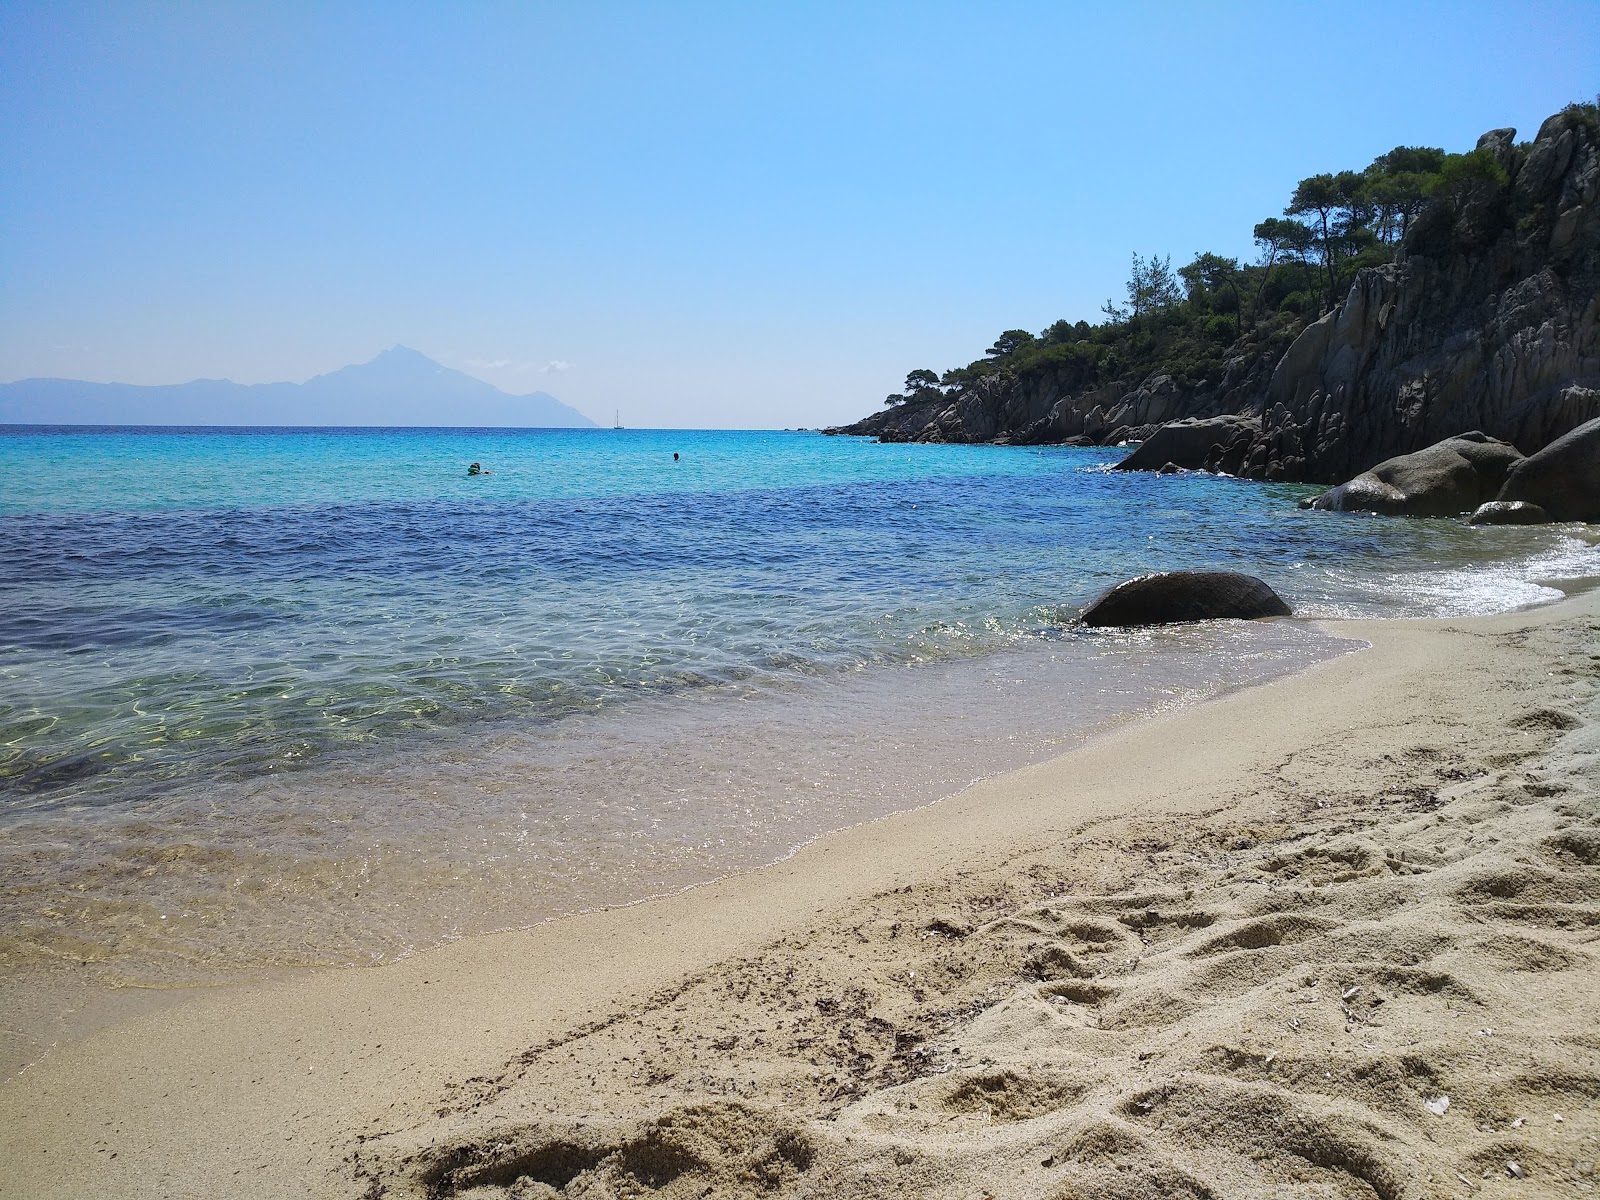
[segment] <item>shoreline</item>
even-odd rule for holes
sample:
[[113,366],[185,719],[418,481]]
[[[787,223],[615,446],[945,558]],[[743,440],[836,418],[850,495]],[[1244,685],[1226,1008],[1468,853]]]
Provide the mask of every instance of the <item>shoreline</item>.
[[[1282,676],[1349,649],[1311,619],[1287,622],[1036,639],[964,658],[799,680],[785,690],[672,697],[585,719],[556,737],[498,731],[354,765],[216,789],[164,813],[167,824],[87,858],[90,873],[44,859],[11,878],[16,933],[0,940],[0,1009],[12,1009],[12,1043],[0,1046],[0,1079],[33,1058],[27,1047],[69,1039],[103,1018],[54,1019],[56,982],[114,1011],[114,996],[146,993],[133,1007],[154,1007],[153,992],[235,984],[306,970],[383,965],[450,942],[658,897],[781,861],[819,837],[946,799],[986,779],[1056,756],[1123,724]],[[369,810],[385,817],[365,831],[348,818],[331,826],[310,859],[249,858],[250,836],[287,797],[300,812]],[[71,811],[17,827],[14,844],[68,844],[77,818]],[[374,840],[423,794],[439,791],[429,802],[452,826],[412,823],[405,839]],[[448,879],[437,868],[463,846],[439,834],[500,840]],[[286,877],[272,913],[259,909],[263,878]],[[81,883],[99,908],[74,921]],[[604,804],[605,815],[590,823],[579,811],[587,798]],[[99,857],[129,864],[123,881],[110,877]],[[204,817],[219,810],[236,814],[222,829]],[[235,875],[250,883],[235,901]],[[641,843],[647,819],[658,836]],[[57,923],[34,915],[56,909]]]
[[[430,1147],[450,1147],[459,1183],[493,1168],[501,1141],[538,1160],[540,1139],[598,1138],[589,1173],[622,1170],[617,1148],[666,1115],[713,1109],[754,1141],[802,1137],[810,1166],[773,1164],[785,1195],[852,1183],[846,1194],[889,1194],[870,1181],[896,1148],[953,1181],[981,1178],[1028,1132],[1056,1139],[1095,1093],[1082,1054],[1032,1049],[1007,1020],[1033,1026],[1059,1007],[1105,1009],[1124,984],[1096,938],[1129,930],[1086,908],[1077,935],[1055,937],[1065,917],[1039,915],[1064,896],[1100,895],[1181,908],[1185,872],[1191,896],[1244,866],[1260,845],[1305,836],[1267,818],[1272,768],[1320,753],[1323,778],[1392,777],[1397,752],[1424,740],[1434,755],[1405,769],[1465,774],[1436,788],[1509,787],[1501,778],[1559,746],[1593,727],[1574,715],[1574,731],[1506,724],[1592,695],[1592,660],[1570,668],[1599,625],[1600,597],[1591,591],[1549,605],[1494,617],[1347,623],[1372,648],[1324,661],[1283,679],[1128,724],[1058,757],[977,784],[936,804],[830,834],[778,863],[660,898],[454,943],[372,971],[329,971],[193,996],[57,1049],[0,1089],[12,1194],[201,1195],[221,1184],[232,1194],[403,1195],[444,1184],[419,1182]],[[939,1087],[951,1076],[976,1080],[972,1111],[1006,1109],[1005,1135],[984,1136],[955,1104],[960,1137],[924,1128],[884,1098]],[[1223,867],[1162,864],[1162,851],[1131,851],[1120,826],[1155,823],[1170,845],[1220,819],[1257,830],[1244,849],[1211,849]],[[986,929],[1017,929],[1022,944],[978,953],[977,980],[935,977],[936,966],[892,967]],[[829,1027],[857,1025],[866,1040],[876,1018],[915,1040],[860,1050],[874,1065],[852,1078],[849,1057],[821,1053]],[[1569,963],[1539,983],[1595,980],[1593,958],[1567,934],[1538,926],[1532,939]],[[799,1001],[752,1002],[750,965],[783,961],[800,973]],[[1594,824],[1593,766],[1563,762],[1565,783],[1537,801],[1584,808],[1577,820]],[[1291,911],[1291,916],[1214,912],[1195,936],[1298,920],[1320,938],[1335,932]],[[994,925],[961,908],[977,883],[1004,880]],[[618,1077],[580,1079],[553,1047],[586,1047]],[[1561,1137],[1594,1136],[1594,1100],[1571,1095]],[[1408,877],[1384,864],[1334,870],[1357,878],[1320,885],[1332,889]],[[1126,1155],[1136,1171],[1178,1171],[1149,1137]],[[1134,1013],[1118,1038],[1171,1054]],[[1249,934],[1227,954],[1271,955],[1290,940],[1280,932],[1257,947]],[[695,1178],[727,1188],[731,1165],[696,1159]],[[789,1023],[817,1026],[810,1045],[778,1051]],[[650,1074],[638,1074],[622,1048],[653,1043]],[[1203,1020],[1210,1009],[1179,987],[1171,1004]],[[886,907],[916,936],[885,940]],[[963,1042],[984,1045],[990,1068],[951,1049]],[[1295,821],[1315,828],[1322,810],[1299,801]],[[1238,1022],[1238,993],[1211,1007]],[[1592,914],[1587,883],[1568,907]],[[1568,1058],[1595,1055],[1563,1033]],[[1102,841],[1098,865],[1079,842]],[[1160,938],[1141,953],[1160,961]],[[1485,687],[1499,673],[1516,687]],[[1178,763],[1161,746],[1185,746]],[[1398,1014],[1413,997],[1392,996]]]

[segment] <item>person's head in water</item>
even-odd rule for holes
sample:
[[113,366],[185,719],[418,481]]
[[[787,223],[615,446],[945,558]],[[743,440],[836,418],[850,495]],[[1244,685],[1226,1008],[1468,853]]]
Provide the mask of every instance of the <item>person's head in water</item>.
[[678,452],[673,452],[673,458],[674,462],[678,462],[680,457]]
[[480,463],[474,462],[469,465],[467,472],[468,475],[478,475],[482,473],[482,469]]

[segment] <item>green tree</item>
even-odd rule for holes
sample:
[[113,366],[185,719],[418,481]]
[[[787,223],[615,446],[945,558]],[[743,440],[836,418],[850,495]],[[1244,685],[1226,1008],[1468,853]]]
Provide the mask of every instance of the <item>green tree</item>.
[[[1191,301],[1202,303],[1208,308],[1231,308],[1234,315],[1233,336],[1237,338],[1241,331],[1240,321],[1242,305],[1238,286],[1239,264],[1237,259],[1223,257],[1210,252],[1200,252],[1192,262],[1179,269],[1178,274],[1185,281]],[[1231,305],[1219,303],[1226,298],[1231,300]]]
[[1132,257],[1132,269],[1127,287],[1130,306],[1136,317],[1160,311],[1179,303],[1182,298],[1181,288],[1170,266],[1170,255],[1164,258],[1153,255],[1147,260],[1142,260],[1136,252]]
[[942,395],[939,376],[933,371],[928,369],[920,369],[909,372],[903,385],[904,393],[892,393],[885,398],[885,406],[930,400]]
[[1020,350],[1034,342],[1034,336],[1028,330],[1014,329],[1003,332],[985,353],[991,358],[1000,359],[1010,358]]
[[1314,230],[1317,234],[1317,244],[1326,276],[1325,309],[1333,306],[1337,298],[1340,260],[1357,227],[1366,202],[1361,175],[1349,170],[1334,174],[1320,174],[1300,181],[1285,211],[1286,216],[1315,216]]
[[1108,318],[1108,323],[1114,325],[1122,324],[1128,320],[1131,314],[1128,308],[1117,305],[1113,299],[1108,298],[1101,308],[1101,312]]
[[1130,275],[1126,285],[1128,304],[1125,308],[1108,299],[1102,310],[1114,323],[1121,323],[1133,318],[1143,317],[1167,309],[1181,302],[1183,295],[1177,279],[1170,267],[1170,255],[1165,258],[1153,255],[1147,260],[1136,252],[1132,256]]
[[1507,173],[1487,150],[1475,150],[1469,153],[1446,155],[1438,172],[1430,181],[1427,189],[1430,196],[1447,196],[1458,204],[1474,198],[1487,196],[1505,186],[1508,181]]
[[1446,153],[1440,148],[1398,146],[1389,152],[1376,158],[1368,169],[1369,173],[1383,175],[1403,173],[1428,175],[1435,174],[1442,168]]
[[1262,272],[1252,303],[1252,310],[1259,312],[1260,304],[1274,267],[1280,261],[1292,258],[1300,263],[1303,274],[1309,275],[1308,257],[1315,243],[1316,234],[1301,221],[1274,217],[1258,223],[1254,228],[1254,239],[1260,251]]
[[1363,173],[1366,191],[1373,205],[1372,230],[1379,241],[1390,247],[1398,246],[1412,222],[1427,202],[1430,191],[1443,166],[1445,153],[1437,148],[1399,146],[1375,159]]

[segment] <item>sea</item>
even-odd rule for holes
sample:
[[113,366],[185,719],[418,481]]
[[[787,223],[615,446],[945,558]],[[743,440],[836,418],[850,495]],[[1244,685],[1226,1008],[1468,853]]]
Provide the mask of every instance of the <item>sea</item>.
[[[1121,723],[1287,674],[1353,647],[1337,618],[1486,614],[1552,599],[1559,580],[1600,574],[1594,535],[1577,526],[1502,528],[1300,511],[1305,486],[1111,472],[1123,449],[886,444],[801,431],[53,428],[0,426],[0,971],[86,970],[103,982],[158,988],[213,981],[247,969],[380,963],[447,940],[660,894],[780,859],[823,833],[938,801],[986,777],[1054,755]],[[1234,568],[1266,578],[1296,609],[1294,619],[1101,632],[1074,623],[1081,605],[1113,582],[1155,569]]]

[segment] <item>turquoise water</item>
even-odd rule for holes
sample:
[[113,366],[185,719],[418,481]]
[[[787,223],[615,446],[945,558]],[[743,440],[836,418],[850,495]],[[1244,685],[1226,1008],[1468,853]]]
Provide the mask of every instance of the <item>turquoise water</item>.
[[[1454,521],[1371,520],[1297,510],[1304,488],[1212,478],[1108,473],[1123,450],[885,445],[806,433],[456,430],[88,431],[0,430],[0,860],[11,886],[0,898],[0,958],[14,954],[221,955],[261,941],[286,904],[301,904],[304,956],[361,957],[483,926],[509,887],[534,896],[516,918],[625,899],[772,856],[824,829],[929,799],[1061,745],[1094,724],[1285,671],[1331,650],[1294,622],[1131,636],[1090,635],[1070,624],[1077,605],[1116,580],[1153,569],[1220,565],[1263,575],[1304,615],[1419,615],[1507,608],[1548,595],[1539,578],[1593,572],[1594,550],[1569,529],[1473,529]],[[64,916],[65,890],[95,901]],[[997,698],[976,717],[973,695]]]
[[[52,431],[0,426],[0,478],[6,479],[0,514],[250,510],[354,505],[457,504],[478,507],[600,498],[717,495],[771,489],[835,488],[917,478],[980,477],[996,473],[993,452],[951,447],[879,447],[857,439],[830,439],[807,433],[602,430],[263,429]],[[1004,473],[1038,473],[1024,453]],[[469,478],[464,467],[480,460],[493,474]]]

